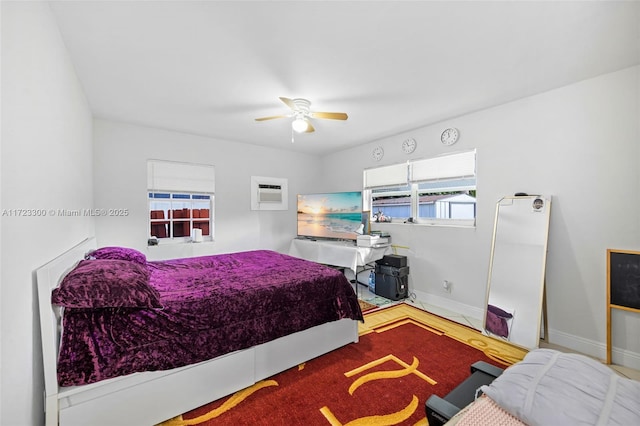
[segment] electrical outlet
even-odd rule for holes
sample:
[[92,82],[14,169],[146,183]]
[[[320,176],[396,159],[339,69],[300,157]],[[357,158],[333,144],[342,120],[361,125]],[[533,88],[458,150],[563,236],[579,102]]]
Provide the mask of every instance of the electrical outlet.
[[443,286],[444,290],[448,293],[451,293],[451,285],[452,283],[447,280],[444,280],[443,282]]

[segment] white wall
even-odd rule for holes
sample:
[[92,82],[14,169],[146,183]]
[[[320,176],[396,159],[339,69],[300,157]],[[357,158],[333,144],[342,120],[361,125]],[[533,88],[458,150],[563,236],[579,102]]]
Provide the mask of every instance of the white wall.
[[[319,167],[317,157],[253,145],[229,142],[193,135],[102,120],[94,120],[94,138],[95,202],[97,208],[127,208],[131,212],[128,217],[101,217],[96,219],[96,236],[99,245],[123,245],[136,248],[146,253],[149,258],[170,258],[264,248],[287,252],[291,240],[296,234],[296,195],[316,185]],[[147,247],[148,230],[147,175],[146,161],[151,158],[215,165],[215,241],[211,243],[187,244],[168,246]],[[288,211],[252,211],[250,201],[250,188],[251,176],[288,178]]]
[[[404,224],[376,225],[390,231],[393,243],[411,247],[398,253],[407,255],[411,269],[410,286],[432,301],[477,313],[484,305],[495,205],[500,197],[520,192],[549,194],[553,196],[551,214],[547,271],[548,315],[551,341],[604,359],[606,345],[606,248],[640,250],[640,133],[639,129],[640,67],[633,67],[493,108],[460,117],[327,156],[323,159],[327,189],[336,190],[362,181],[360,169],[477,147],[477,177],[478,199],[477,225],[476,229],[426,227]],[[613,330],[614,347],[625,348],[614,352],[614,362],[640,368],[640,315],[615,312]],[[449,126],[458,127],[461,135],[457,145],[446,147],[439,142],[440,131]],[[410,157],[401,152],[401,142],[408,137],[414,137],[419,144],[416,150]],[[386,156],[377,164],[369,153],[377,145],[383,146]],[[445,278],[453,283],[452,294],[445,293],[441,284]]]
[[[0,333],[2,337],[0,424],[13,426],[42,424],[44,420],[43,409],[43,379],[34,270],[93,233],[93,221],[88,217],[61,217],[49,214],[47,210],[92,208],[92,177],[91,114],[48,5],[34,2],[2,2],[2,117],[1,202],[4,215],[1,219],[2,255],[0,314]],[[14,216],[13,209],[44,209],[48,214],[43,217]]]

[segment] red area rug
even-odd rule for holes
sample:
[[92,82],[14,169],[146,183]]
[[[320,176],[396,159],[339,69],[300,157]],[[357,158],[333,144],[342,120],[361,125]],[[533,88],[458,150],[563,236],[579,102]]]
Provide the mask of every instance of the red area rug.
[[481,351],[417,322],[403,321],[362,336],[359,343],[349,345],[279,374],[226,398],[211,403],[162,424],[163,426],[176,425],[348,425],[407,425],[426,424],[424,403],[432,393],[442,397],[470,375],[470,364],[480,360],[505,368]]

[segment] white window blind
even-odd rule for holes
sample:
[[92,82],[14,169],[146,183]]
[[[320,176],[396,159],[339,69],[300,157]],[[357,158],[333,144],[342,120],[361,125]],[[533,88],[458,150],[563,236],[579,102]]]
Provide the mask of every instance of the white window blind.
[[418,160],[410,163],[410,182],[421,182],[437,180],[451,179],[475,176],[475,150],[455,154],[451,154],[422,160]]
[[364,170],[364,188],[367,189],[379,187],[393,186],[406,185],[408,176],[408,164],[406,163],[392,165],[369,169]]
[[147,164],[148,178],[148,189],[155,191],[181,191],[209,193],[215,193],[215,167],[208,165],[196,164],[166,161],[160,160],[148,160]]

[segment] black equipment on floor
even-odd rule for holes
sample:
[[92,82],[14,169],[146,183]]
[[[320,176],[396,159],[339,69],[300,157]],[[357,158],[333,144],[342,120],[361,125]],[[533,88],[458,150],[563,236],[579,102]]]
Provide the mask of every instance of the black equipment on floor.
[[375,294],[395,301],[407,298],[409,293],[408,288],[408,282],[409,268],[406,264],[406,256],[391,255],[384,257],[376,262],[375,273]]
[[478,361],[471,365],[471,375],[464,381],[443,398],[441,398],[434,394],[429,397],[425,405],[427,421],[430,426],[439,426],[443,425],[463,408],[472,402],[476,396],[476,390],[483,385],[488,385],[496,378],[501,375],[504,370],[482,361]]
[[398,268],[407,267],[407,257],[405,256],[392,254],[390,255],[384,255],[382,259],[376,261],[376,264]]

